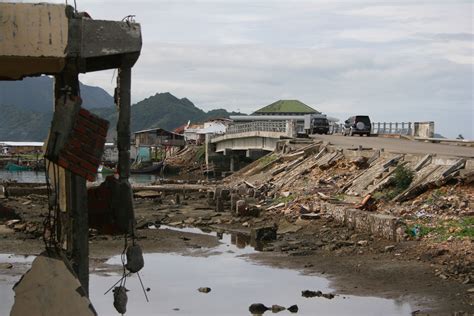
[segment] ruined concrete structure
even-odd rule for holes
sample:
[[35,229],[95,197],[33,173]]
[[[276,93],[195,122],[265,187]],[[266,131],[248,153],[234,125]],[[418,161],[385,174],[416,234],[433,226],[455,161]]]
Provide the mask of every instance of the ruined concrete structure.
[[[47,147],[48,167],[50,174],[54,173],[53,189],[57,194],[57,200],[51,202],[57,222],[51,231],[55,238],[54,244],[64,249],[86,294],[88,293],[89,268],[88,257],[88,221],[86,180],[82,168],[90,170],[92,166],[77,163],[88,150],[73,150],[73,155],[68,158],[68,164],[62,163],[63,168],[57,164],[65,147],[70,149],[77,145],[84,149],[92,148],[94,155],[103,148],[105,138],[99,140],[102,144],[87,142],[94,131],[94,125],[84,123],[89,127],[78,130],[76,122],[81,110],[81,103],[78,74],[101,70],[118,68],[117,88],[115,98],[120,113],[117,126],[119,160],[118,164],[121,212],[128,215],[128,228],[133,231],[133,212],[131,188],[128,179],[130,167],[130,103],[131,69],[140,54],[142,42],[140,25],[128,17],[121,21],[94,20],[87,13],[79,12],[69,5],[43,3],[37,4],[15,3],[0,3],[0,80],[19,80],[28,76],[51,75],[55,77],[54,93],[55,97],[55,111]],[[70,135],[75,135],[75,140],[81,138],[81,142],[74,142]],[[94,161],[89,156],[88,162]]]

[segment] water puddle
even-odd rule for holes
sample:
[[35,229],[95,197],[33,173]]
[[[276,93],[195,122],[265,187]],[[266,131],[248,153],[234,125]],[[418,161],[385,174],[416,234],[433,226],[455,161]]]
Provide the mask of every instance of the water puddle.
[[[128,296],[127,315],[250,315],[249,306],[254,303],[262,303],[268,306],[276,304],[286,307],[297,304],[299,308],[298,315],[411,315],[411,309],[408,303],[372,297],[364,297],[337,295],[333,300],[320,297],[312,298],[301,297],[301,290],[319,290],[325,293],[332,292],[327,279],[319,277],[303,275],[294,270],[280,269],[254,264],[243,256],[255,251],[245,236],[202,231],[194,228],[179,229],[163,226],[158,229],[169,229],[214,235],[221,240],[221,245],[215,248],[204,250],[213,255],[203,256],[187,256],[176,254],[145,254],[145,266],[140,273],[145,286],[150,288],[148,295],[150,302],[146,302],[138,279],[135,275],[127,280]],[[90,276],[90,298],[99,315],[117,315],[112,303],[113,297],[111,293],[103,295],[120,277],[120,273],[112,269],[107,274],[96,272]],[[7,315],[13,303],[13,292],[11,288],[20,276],[4,278],[0,275],[0,315]],[[20,262],[24,260],[31,262],[31,258],[0,256],[0,262]],[[120,256],[114,256],[107,261],[105,265],[116,266],[121,264]],[[197,291],[201,287],[208,287],[212,290],[207,294]],[[278,315],[290,315],[290,311],[282,311]],[[273,314],[269,310],[266,315]]]

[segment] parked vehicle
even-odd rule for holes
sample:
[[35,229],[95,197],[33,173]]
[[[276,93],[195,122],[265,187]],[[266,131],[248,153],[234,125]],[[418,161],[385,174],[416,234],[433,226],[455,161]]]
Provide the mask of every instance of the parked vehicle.
[[306,114],[308,115],[304,115],[304,130],[299,131],[299,133],[305,133],[306,135],[317,134],[328,134],[330,129],[329,122],[326,115],[322,114]]
[[316,118],[312,118],[311,130],[311,134],[328,134],[329,130],[329,122],[327,118],[323,117],[314,117]]
[[363,115],[359,115],[357,116],[352,116],[347,119],[344,123],[343,135],[346,136],[352,136],[356,134],[370,136],[371,132],[371,122],[369,116]]

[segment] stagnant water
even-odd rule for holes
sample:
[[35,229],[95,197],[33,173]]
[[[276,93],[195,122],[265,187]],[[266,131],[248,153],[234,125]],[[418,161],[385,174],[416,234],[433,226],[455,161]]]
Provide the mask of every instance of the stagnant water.
[[[145,266],[140,273],[145,286],[150,288],[148,295],[150,302],[146,302],[137,276],[128,279],[126,285],[129,290],[128,295],[127,315],[251,315],[247,308],[253,303],[262,303],[268,306],[275,304],[287,307],[297,303],[299,310],[298,315],[410,315],[411,309],[408,303],[372,297],[363,297],[340,295],[331,300],[323,298],[303,298],[300,291],[308,289],[336,293],[328,285],[328,280],[320,277],[303,275],[297,271],[258,265],[246,259],[244,255],[256,251],[246,243],[247,239],[227,234],[217,234],[221,240],[220,246],[210,249],[199,249],[191,256],[155,253],[145,254]],[[108,269],[90,275],[90,297],[99,315],[117,315],[112,304],[113,298],[112,293],[103,295],[120,277],[116,269]],[[20,276],[0,275],[0,315],[8,315],[14,299],[14,294],[11,288]],[[31,263],[34,257],[0,255],[0,262],[9,262],[24,268]],[[106,262],[112,267],[121,264],[120,256],[114,256]],[[211,292],[207,294],[198,292],[198,287],[211,287]],[[202,233],[199,229],[186,229],[186,231]],[[278,315],[290,315],[289,311],[283,311]],[[203,257],[203,252],[209,255]],[[272,314],[269,310],[266,315]]]

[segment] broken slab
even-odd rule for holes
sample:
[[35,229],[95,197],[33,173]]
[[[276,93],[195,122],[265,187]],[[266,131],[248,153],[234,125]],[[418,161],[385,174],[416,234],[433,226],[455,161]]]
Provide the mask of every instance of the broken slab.
[[405,230],[405,224],[397,217],[389,215],[369,212],[357,209],[345,208],[345,207],[326,204],[326,214],[329,214],[335,221],[359,232],[365,233],[369,233],[382,238],[395,241],[401,239],[400,232],[403,233]]
[[382,175],[389,167],[397,164],[403,157],[402,155],[396,155],[398,156],[393,156],[386,160],[377,162],[372,165],[367,169],[362,171],[354,178],[350,184],[346,189],[347,194],[354,195],[362,195],[367,193],[366,190],[372,185],[377,185],[377,179],[383,178]]
[[82,316],[92,316],[97,315],[91,303],[87,297],[77,278],[73,273],[71,267],[66,264],[61,257],[51,250],[51,256],[45,251],[33,261],[31,269],[25,273],[18,283],[13,288],[15,295],[15,301],[10,314],[12,316],[35,315],[39,315],[60,316],[72,314]]
[[149,190],[146,190],[142,191],[138,191],[133,194],[135,198],[157,198],[162,196],[161,192]]
[[278,227],[277,234],[280,235],[290,233],[294,233],[299,231],[302,227],[291,223],[284,219],[283,219],[279,222]]

